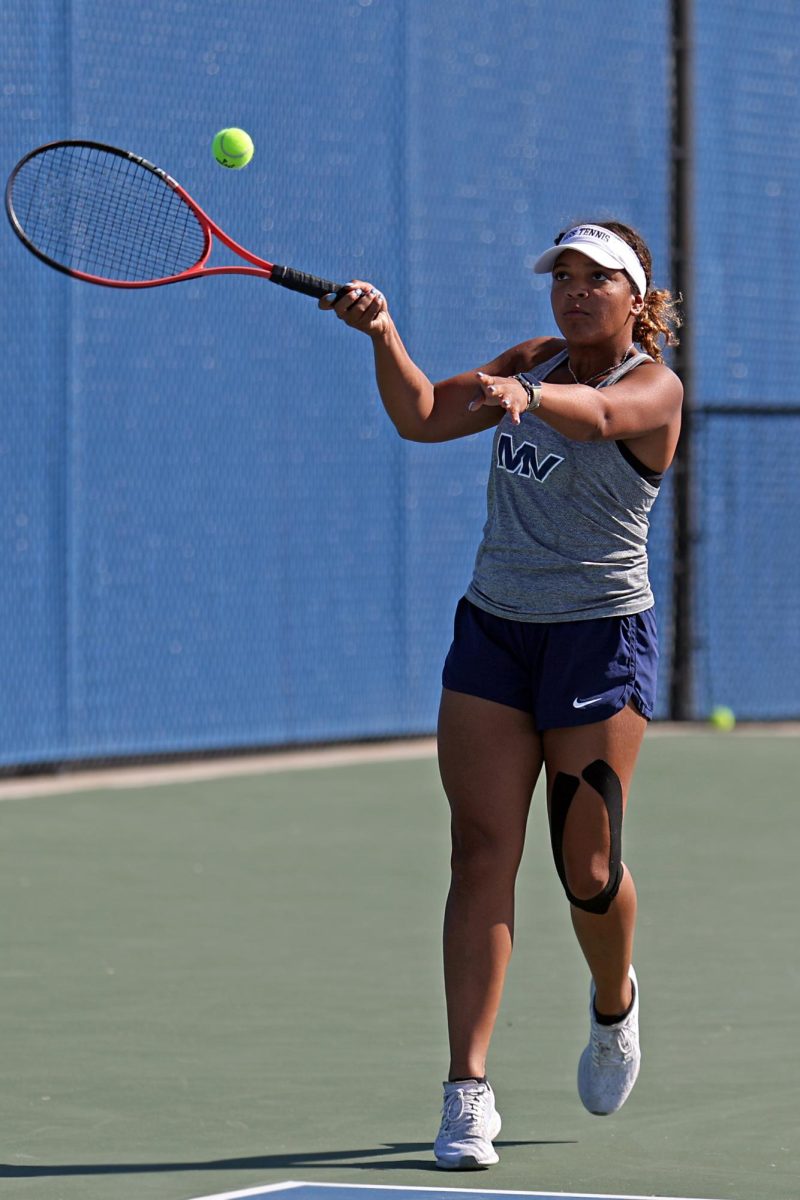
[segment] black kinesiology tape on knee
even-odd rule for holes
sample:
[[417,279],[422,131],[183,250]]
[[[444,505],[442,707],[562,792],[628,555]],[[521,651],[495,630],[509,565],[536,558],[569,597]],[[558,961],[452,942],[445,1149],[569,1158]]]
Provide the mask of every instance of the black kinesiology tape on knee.
[[556,775],[551,796],[550,830],[552,851],[558,874],[570,903],[576,907],[598,915],[606,914],[622,882],[621,840],[623,808],[621,783],[617,775],[605,761],[598,759],[585,768],[582,774],[584,781],[602,797],[608,816],[610,837],[609,878],[601,892],[588,899],[576,898],[568,885],[563,853],[564,832],[569,809],[581,783],[576,777],[560,772]]

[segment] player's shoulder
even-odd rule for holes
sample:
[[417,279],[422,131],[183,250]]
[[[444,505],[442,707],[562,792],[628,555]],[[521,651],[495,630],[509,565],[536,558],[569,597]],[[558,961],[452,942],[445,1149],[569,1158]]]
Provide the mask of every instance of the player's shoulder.
[[507,349],[493,361],[494,370],[488,373],[509,376],[530,370],[558,354],[566,345],[565,340],[549,336],[528,339]]
[[661,389],[666,389],[679,400],[683,397],[683,385],[678,375],[665,363],[649,357],[649,361],[643,361],[637,364],[630,376],[636,376],[640,382],[644,380],[657,385]]

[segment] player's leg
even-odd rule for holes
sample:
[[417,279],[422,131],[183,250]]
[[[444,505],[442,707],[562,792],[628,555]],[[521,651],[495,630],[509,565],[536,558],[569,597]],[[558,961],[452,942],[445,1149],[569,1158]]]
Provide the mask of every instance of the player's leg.
[[451,1055],[450,1079],[481,1078],[485,1075],[487,1051],[497,1015],[513,940],[515,879],[523,851],[527,819],[532,795],[542,764],[542,744],[529,714],[507,705],[444,689],[438,729],[440,772],[451,810],[452,870],[444,924],[444,970]]
[[570,902],[573,926],[593,978],[591,1042],[580,1063],[579,1086],[584,1103],[592,1112],[612,1112],[622,1105],[638,1075],[638,1006],[632,960],[636,913],[636,894],[633,879],[621,859],[622,825],[632,778],[647,722],[631,703],[609,719],[580,727],[553,729],[543,734],[548,786],[548,807],[554,858]]
[[445,1084],[441,1126],[433,1147],[437,1166],[446,1169],[483,1169],[499,1160],[492,1143],[502,1128],[492,1089],[485,1077],[487,1054],[500,1002],[513,939],[515,880],[524,845],[526,822],[533,790],[542,765],[541,743],[529,714],[509,705],[444,688],[439,721],[439,756],[441,776],[451,809],[452,869],[444,923],[444,967],[451,1060],[448,1080]]
[[[636,915],[636,893],[631,875],[621,862],[621,824],[641,743],[648,722],[630,704],[608,720],[580,727],[549,730],[543,735],[548,779],[548,812],[555,837],[554,848],[557,864],[560,856],[566,886],[579,903],[571,903],[572,923],[596,984],[598,1012],[612,1015],[623,1011],[632,1000],[628,972],[631,963]],[[617,794],[619,798],[619,830],[615,828]],[[616,884],[615,895],[607,897]]]
[[588,964],[596,987],[595,1007],[600,1014],[607,1015],[620,1014],[627,1010],[633,998],[629,973],[633,955],[633,948],[637,911],[637,899],[635,885],[630,871],[626,868],[616,897],[604,919],[599,918],[571,905],[572,924],[581,949]]

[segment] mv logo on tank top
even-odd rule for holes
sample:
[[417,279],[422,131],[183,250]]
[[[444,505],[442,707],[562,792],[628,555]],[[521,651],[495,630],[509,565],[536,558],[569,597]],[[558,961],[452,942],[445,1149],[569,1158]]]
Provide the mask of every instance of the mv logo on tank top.
[[538,482],[544,482],[554,469],[564,461],[563,457],[549,452],[540,464],[536,445],[526,440],[516,449],[511,434],[503,433],[499,437],[497,449],[497,467],[525,478],[533,478]]

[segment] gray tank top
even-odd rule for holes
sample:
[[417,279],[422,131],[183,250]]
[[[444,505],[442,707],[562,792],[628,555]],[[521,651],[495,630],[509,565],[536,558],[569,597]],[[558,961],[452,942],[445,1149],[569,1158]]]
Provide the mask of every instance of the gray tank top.
[[[649,513],[659,489],[639,472],[615,441],[580,442],[571,440],[531,414],[524,414],[516,427],[507,413],[496,427],[487,493],[488,514],[467,598],[477,606],[496,615],[529,622],[559,622],[633,614],[650,608],[654,601],[649,581],[646,544],[649,528]],[[566,349],[525,374],[534,382],[541,382],[568,358]],[[651,357],[639,351],[620,365],[600,386],[609,386]]]

